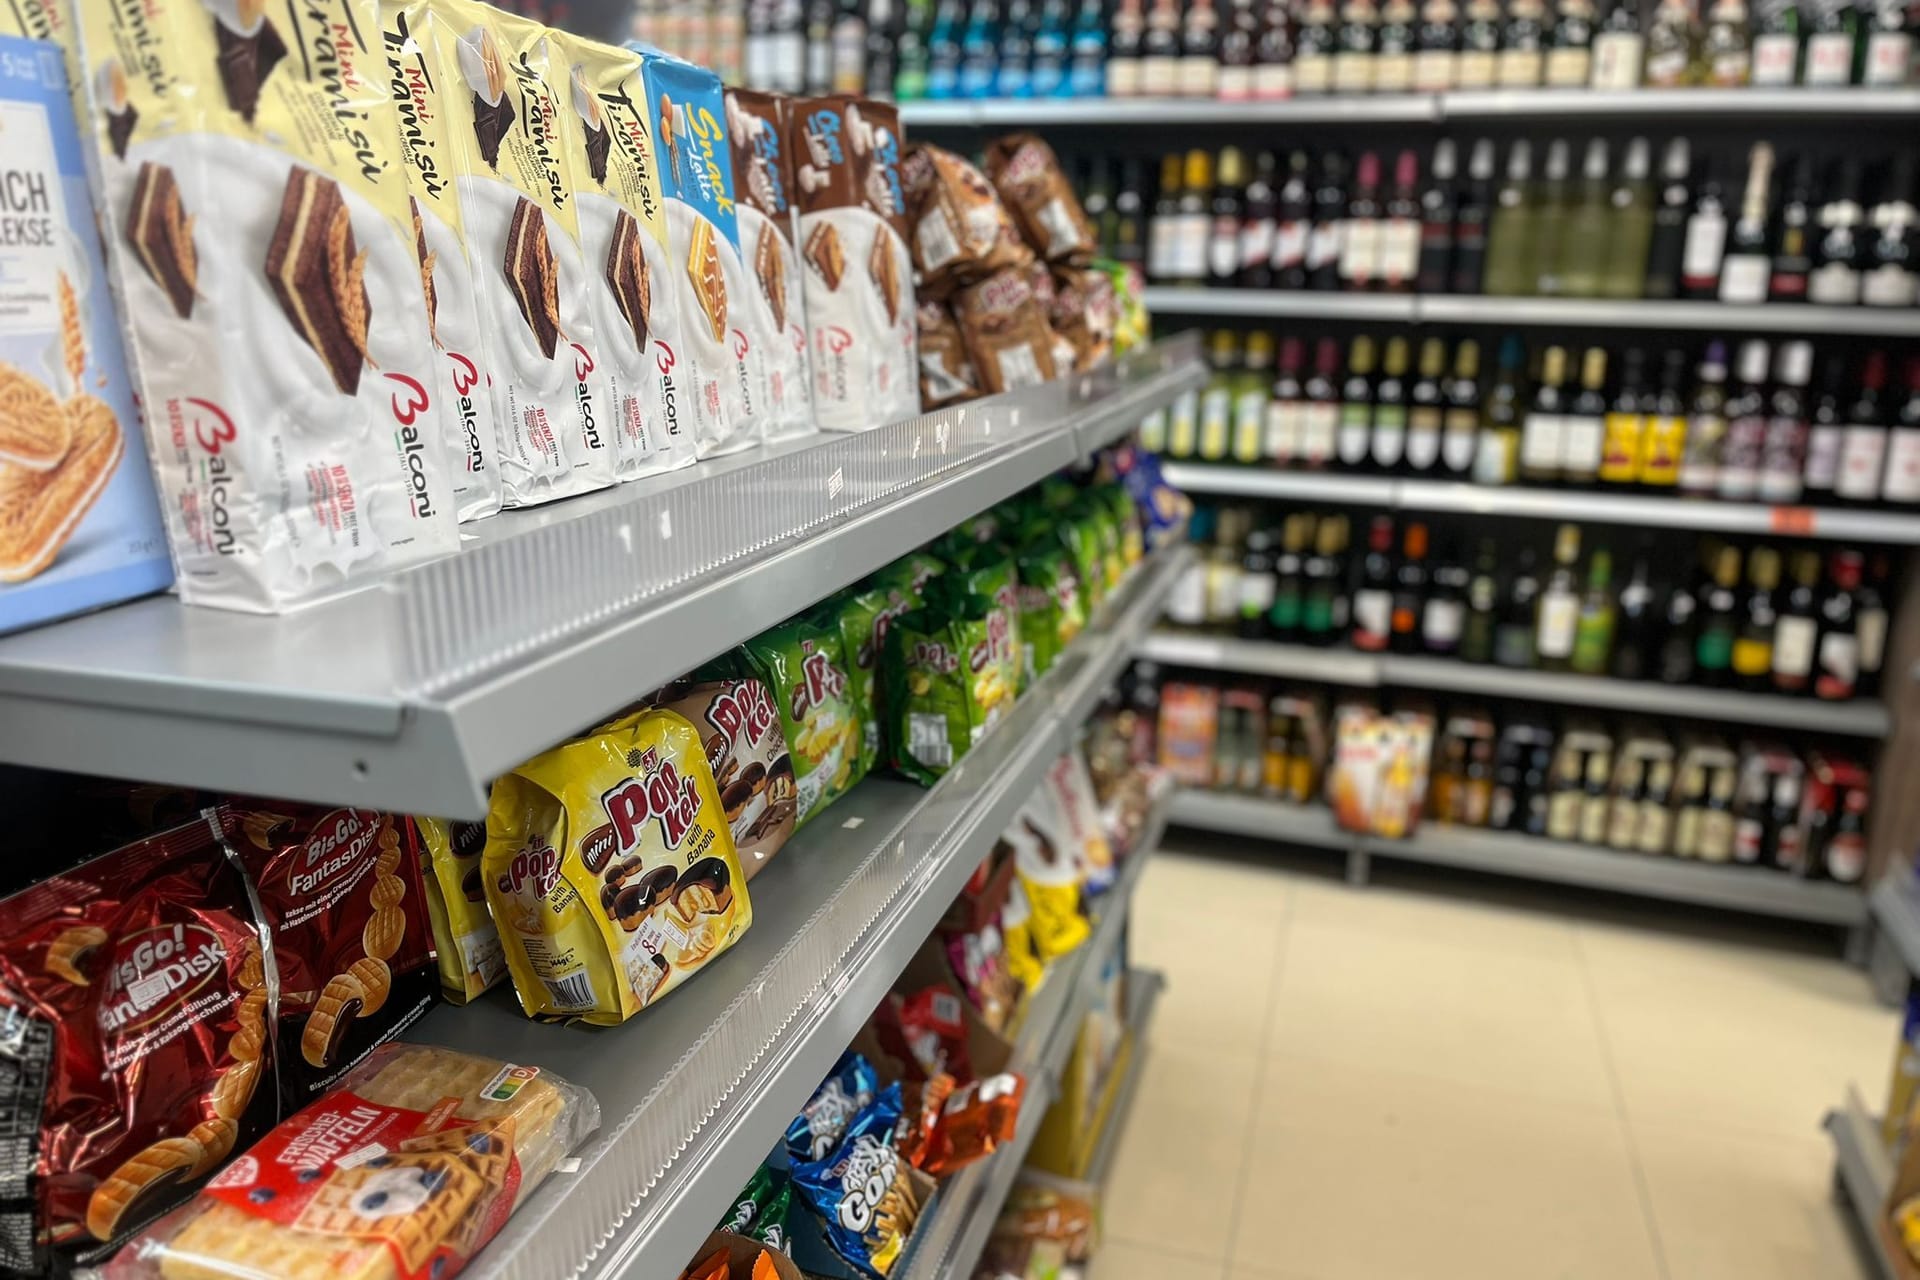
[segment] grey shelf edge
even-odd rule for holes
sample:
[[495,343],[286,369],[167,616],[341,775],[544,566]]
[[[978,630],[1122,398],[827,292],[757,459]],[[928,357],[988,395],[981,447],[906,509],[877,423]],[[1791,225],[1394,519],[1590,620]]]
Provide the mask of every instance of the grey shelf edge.
[[1144,290],[1143,300],[1150,314],[1245,318],[1275,318],[1367,320],[1413,323],[1418,319],[1417,298],[1411,295],[1359,294],[1290,291],[1244,291],[1190,287],[1151,286]]
[[1903,1273],[1885,1253],[1879,1226],[1895,1173],[1881,1137],[1880,1127],[1867,1110],[1856,1089],[1849,1089],[1846,1101],[1825,1116],[1825,1126],[1835,1146],[1835,1183],[1856,1221],[1864,1250],[1870,1257],[1877,1280],[1896,1280]]
[[1920,90],[1818,89],[1786,87],[1727,90],[1668,90],[1644,88],[1624,91],[1546,90],[1453,91],[1439,95],[1444,118],[1474,120],[1513,117],[1559,116],[1686,118],[1704,120],[1753,116],[1906,117],[1920,115]]
[[1301,472],[1169,461],[1163,470],[1167,479],[1177,487],[1195,493],[1370,507],[1391,507],[1395,502],[1399,483],[1390,478],[1325,472]]
[[1166,985],[1166,978],[1158,971],[1134,968],[1129,970],[1127,1024],[1131,1037],[1131,1048],[1123,1077],[1108,1108],[1105,1124],[1088,1164],[1086,1180],[1096,1186],[1104,1186],[1126,1125],[1133,1100],[1139,1088],[1149,1050],[1147,1034],[1159,998]]
[[1137,656],[1168,664],[1237,673],[1319,681],[1354,687],[1376,687],[1382,683],[1381,661],[1377,656],[1346,650],[1195,634],[1171,630],[1154,630],[1143,639]]
[[1910,975],[1920,978],[1920,891],[1916,891],[1913,873],[1903,865],[1896,864],[1895,868],[1882,878],[1869,895],[1869,906],[1876,926],[1897,952]]
[[1297,806],[1254,797],[1183,788],[1175,792],[1169,817],[1172,825],[1225,834],[1242,835],[1290,845],[1333,850],[1355,849],[1361,844],[1361,838],[1336,826],[1330,811],[1323,806]]

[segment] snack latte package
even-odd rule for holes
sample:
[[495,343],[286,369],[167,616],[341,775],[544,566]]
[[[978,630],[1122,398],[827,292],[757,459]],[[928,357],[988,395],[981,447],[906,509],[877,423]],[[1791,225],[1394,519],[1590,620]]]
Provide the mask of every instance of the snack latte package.
[[139,382],[152,460],[185,600],[223,607],[272,612],[362,584],[380,573],[453,550],[457,543],[440,364],[431,344],[415,233],[374,0],[270,0],[238,5],[171,0],[153,5],[78,5],[99,180],[95,187]]
[[560,32],[561,51],[569,66],[577,162],[575,170],[583,246],[599,312],[602,347],[623,399],[616,420],[616,467],[622,480],[690,465],[696,458],[694,433],[683,409],[691,392],[678,354],[684,347],[678,294],[665,285],[671,259],[653,120],[648,110],[640,57],[635,52]]
[[726,92],[727,128],[732,151],[737,198],[737,230],[749,281],[745,306],[757,329],[764,383],[759,415],[763,439],[776,440],[814,433],[810,392],[810,376],[793,203],[796,175],[789,139],[792,98],[730,87]]
[[423,55],[413,97],[443,119],[452,184],[459,206],[492,393],[505,505],[532,505],[608,486],[615,478],[609,383],[600,361],[580,241],[569,150],[562,142],[552,53],[545,28],[471,0],[410,0],[401,18]]
[[796,204],[814,390],[814,417],[822,428],[857,432],[910,417],[921,411],[912,262],[907,246],[905,199],[898,170],[902,140],[896,107],[861,98],[835,96],[794,100],[791,109],[791,145],[797,159]]
[[752,908],[724,809],[703,753],[701,733],[683,717],[663,709],[627,715],[527,762],[494,782],[482,865],[485,889],[522,1007],[533,1016],[615,1025],[674,990],[739,938],[752,923]]

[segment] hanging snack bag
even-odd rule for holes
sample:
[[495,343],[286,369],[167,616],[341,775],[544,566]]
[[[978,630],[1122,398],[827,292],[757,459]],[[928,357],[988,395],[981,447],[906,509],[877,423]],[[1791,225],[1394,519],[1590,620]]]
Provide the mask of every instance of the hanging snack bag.
[[454,1003],[465,1004],[506,977],[504,954],[497,929],[486,904],[481,864],[486,842],[485,824],[415,818],[423,841],[423,885],[433,933],[443,994]]
[[532,1016],[615,1025],[677,988],[747,931],[753,916],[745,880],[697,730],[684,717],[661,709],[629,714],[529,761],[494,782],[483,866],[485,888],[522,1006]]
[[727,819],[739,862],[750,881],[785,843],[795,828],[798,797],[792,758],[783,736],[781,718],[765,683],[751,676],[702,682],[669,690],[663,705],[692,724],[703,735],[705,755]]
[[1017,694],[1020,677],[1020,653],[1011,609],[947,586],[949,574],[923,607],[896,618],[889,629],[883,669],[890,763],[895,770],[930,787],[1007,712]]
[[862,709],[855,698],[839,622],[803,614],[764,632],[741,645],[740,654],[773,696],[791,758],[797,789],[795,831],[864,777]]
[[1016,133],[997,139],[986,147],[986,172],[1020,227],[1029,245],[1049,263],[1064,262],[1087,263],[1098,248],[1097,236],[1052,149],[1034,133]]
[[730,87],[726,92],[727,121],[738,201],[736,208],[738,233],[748,286],[742,303],[755,327],[750,339],[759,348],[761,377],[758,414],[763,439],[776,440],[813,433],[810,368],[793,204],[797,180],[791,144],[791,98]]
[[329,1093],[276,1127],[181,1211],[155,1226],[105,1269],[108,1280],[183,1280],[191,1276],[291,1280],[322,1276],[450,1280],[494,1237],[516,1209],[599,1123],[594,1097],[544,1069],[415,1044],[392,1044],[379,1050]]
[[995,394],[1052,380],[1057,373],[1053,350],[1054,336],[1026,272],[1010,268],[955,292],[951,308],[983,393]]

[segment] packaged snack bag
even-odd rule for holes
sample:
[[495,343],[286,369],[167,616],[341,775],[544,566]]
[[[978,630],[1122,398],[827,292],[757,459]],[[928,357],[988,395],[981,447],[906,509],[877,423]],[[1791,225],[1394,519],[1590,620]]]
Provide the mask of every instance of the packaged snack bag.
[[[445,423],[444,367],[433,349],[394,104],[373,0],[270,1],[212,11],[201,5],[78,5],[99,181],[94,184],[147,422],[152,464],[186,601],[269,613],[359,585],[384,572],[454,550],[458,539],[445,442],[459,432]],[[318,29],[338,36],[318,43],[301,34]],[[82,435],[103,427],[104,416],[90,415]]]
[[1092,497],[1104,506],[1120,535],[1120,548],[1123,567],[1130,568],[1141,560],[1145,553],[1145,538],[1139,509],[1124,485],[1115,482],[1097,485],[1090,492]]
[[791,1202],[791,1182],[785,1173],[763,1163],[755,1172],[720,1226],[721,1230],[749,1237],[777,1250],[786,1249],[786,1215]]
[[174,575],[108,284],[68,81],[50,68],[77,67],[69,9],[28,4],[0,12],[0,126],[7,140],[8,169],[28,194],[16,211],[39,230],[0,241],[0,281],[5,281],[7,319],[0,340],[0,400],[9,406],[0,434],[0,633],[165,588]]
[[535,1017],[578,1018],[600,1025],[615,1025],[679,987],[751,926],[752,908],[727,822],[695,728],[685,718],[663,709],[628,715],[523,764],[494,783],[483,867],[487,895],[523,1009]]
[[797,180],[791,140],[791,98],[732,87],[726,91],[727,122],[738,200],[736,214],[741,254],[749,284],[742,304],[755,328],[749,340],[759,349],[762,380],[758,411],[763,439],[776,440],[813,433],[811,378],[793,202]]
[[[1008,547],[989,539],[998,535],[998,521],[981,529],[979,542],[962,542],[949,548],[948,558],[950,570],[942,579],[937,591],[949,597],[959,594],[969,595],[990,607],[1003,611],[1007,619],[1008,635],[1017,659],[1021,648],[1019,582],[1015,560]],[[976,521],[989,520],[993,513],[983,513]]]
[[993,394],[1052,380],[1057,371],[1053,348],[1054,335],[1026,272],[1010,268],[957,291],[952,298],[953,315],[983,392]]
[[1034,133],[1015,133],[992,141],[986,151],[986,172],[1020,227],[1029,245],[1048,262],[1088,262],[1097,248],[1097,240],[1077,196],[1051,148]]
[[975,398],[982,394],[977,373],[958,325],[946,304],[938,301],[922,301],[916,311],[922,405],[927,410]]
[[430,917],[421,880],[422,837],[412,819],[365,810],[273,803],[271,807],[235,808],[234,832],[228,840],[261,905],[278,977],[276,1033],[279,1086],[286,1114],[303,1106],[333,1085],[374,1047],[399,1035],[434,1004],[439,987]]
[[599,1108],[593,1096],[543,1069],[412,1043],[382,1047],[332,1091],[272,1130],[179,1212],[155,1226],[107,1267],[108,1280],[143,1280],[217,1276],[241,1280],[318,1280],[330,1276],[368,1280],[450,1280],[485,1246],[566,1154],[598,1126]]
[[877,574],[867,585],[849,591],[833,606],[848,662],[848,671],[853,702],[863,709],[859,771],[865,775],[879,759],[885,715],[885,690],[876,673],[885,652],[886,633],[894,620],[922,604],[922,593],[910,586],[911,575],[895,576],[893,583],[882,582]]
[[1057,514],[1056,533],[1067,550],[1083,596],[1088,617],[1106,597],[1108,585],[1104,543],[1099,530],[1092,521],[1070,509]]
[[272,1125],[275,1117],[268,977],[262,939],[241,874],[221,849],[220,832],[233,815],[216,809],[203,817],[67,869],[0,900],[0,1028],[4,1028],[0,1104],[14,1124],[9,1192],[0,1209],[0,1270],[11,1276],[58,1274],[105,1258],[135,1231],[175,1204]]
[[816,1089],[803,1109],[787,1127],[785,1141],[788,1155],[795,1163],[824,1159],[838,1147],[854,1117],[870,1106],[879,1090],[878,1077],[871,1063],[861,1054],[849,1051],[843,1054],[831,1072]]
[[1026,1085],[1024,1077],[1014,1073],[1002,1073],[961,1085],[946,1099],[928,1144],[926,1157],[920,1166],[935,1177],[945,1177],[964,1166],[992,1154],[1000,1144],[1013,1140]]
[[1057,828],[1079,861],[1083,882],[1088,893],[1098,894],[1112,885],[1115,874],[1115,858],[1102,821],[1100,807],[1082,754],[1077,747],[1058,757],[1047,770],[1043,782],[1043,789],[1058,820]]
[[1034,258],[992,185],[980,171],[961,156],[942,148],[918,143],[909,145],[899,168],[908,209],[914,267],[920,273],[922,296],[943,297],[955,286],[970,283],[1007,267],[1023,267]]
[[451,1002],[465,1004],[507,976],[500,936],[486,904],[481,864],[486,842],[486,825],[420,817],[414,820],[422,837],[422,881],[432,927],[442,991]]
[[1082,881],[1080,862],[1073,852],[1052,808],[1041,797],[1028,802],[1001,838],[1012,850],[1019,882],[1032,917],[1025,923],[1035,955],[1044,964],[1075,949],[1090,935],[1090,923],[1080,909]]
[[1050,538],[1029,543],[1018,555],[1016,563],[1019,585],[1021,639],[1030,679],[1045,673],[1086,626],[1086,610],[1072,556],[1064,545]]
[[839,1258],[868,1276],[887,1277],[903,1253],[923,1201],[910,1175],[911,1166],[900,1157],[893,1140],[902,1117],[901,1085],[888,1085],[853,1119],[837,1148],[823,1160],[796,1162],[791,1170],[796,1193],[824,1223],[827,1241]]
[[795,830],[798,796],[793,762],[782,732],[780,715],[766,684],[752,676],[678,686],[666,693],[665,706],[691,723],[704,737],[704,750],[745,876],[751,880]]
[[930,787],[1010,709],[1020,684],[1020,654],[1010,611],[976,596],[943,591],[924,608],[902,615],[890,625],[883,668],[890,762],[895,770]]
[[802,614],[747,641],[738,652],[771,693],[781,719],[782,731],[790,751],[797,788],[796,830],[862,778],[863,712],[854,695],[845,646],[837,620]]
[[1071,345],[1074,355],[1072,365],[1073,371],[1084,372],[1111,358],[1117,305],[1111,277],[1097,268],[1058,266],[1052,268],[1054,290],[1048,313],[1049,325]]

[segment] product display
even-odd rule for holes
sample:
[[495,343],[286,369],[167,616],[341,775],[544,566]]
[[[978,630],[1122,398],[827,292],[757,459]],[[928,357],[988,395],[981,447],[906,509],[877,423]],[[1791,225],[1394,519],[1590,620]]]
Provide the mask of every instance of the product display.
[[415,820],[422,844],[422,883],[431,920],[442,993],[453,1003],[466,1003],[507,977],[502,943],[486,902],[480,862],[486,845],[486,825],[423,818]]
[[762,352],[763,381],[756,408],[764,439],[780,439],[812,432],[811,375],[794,207],[798,179],[792,143],[792,102],[786,98],[731,88],[727,92],[728,124],[738,199],[736,215],[743,257],[757,286],[746,301],[759,327],[753,341]]

